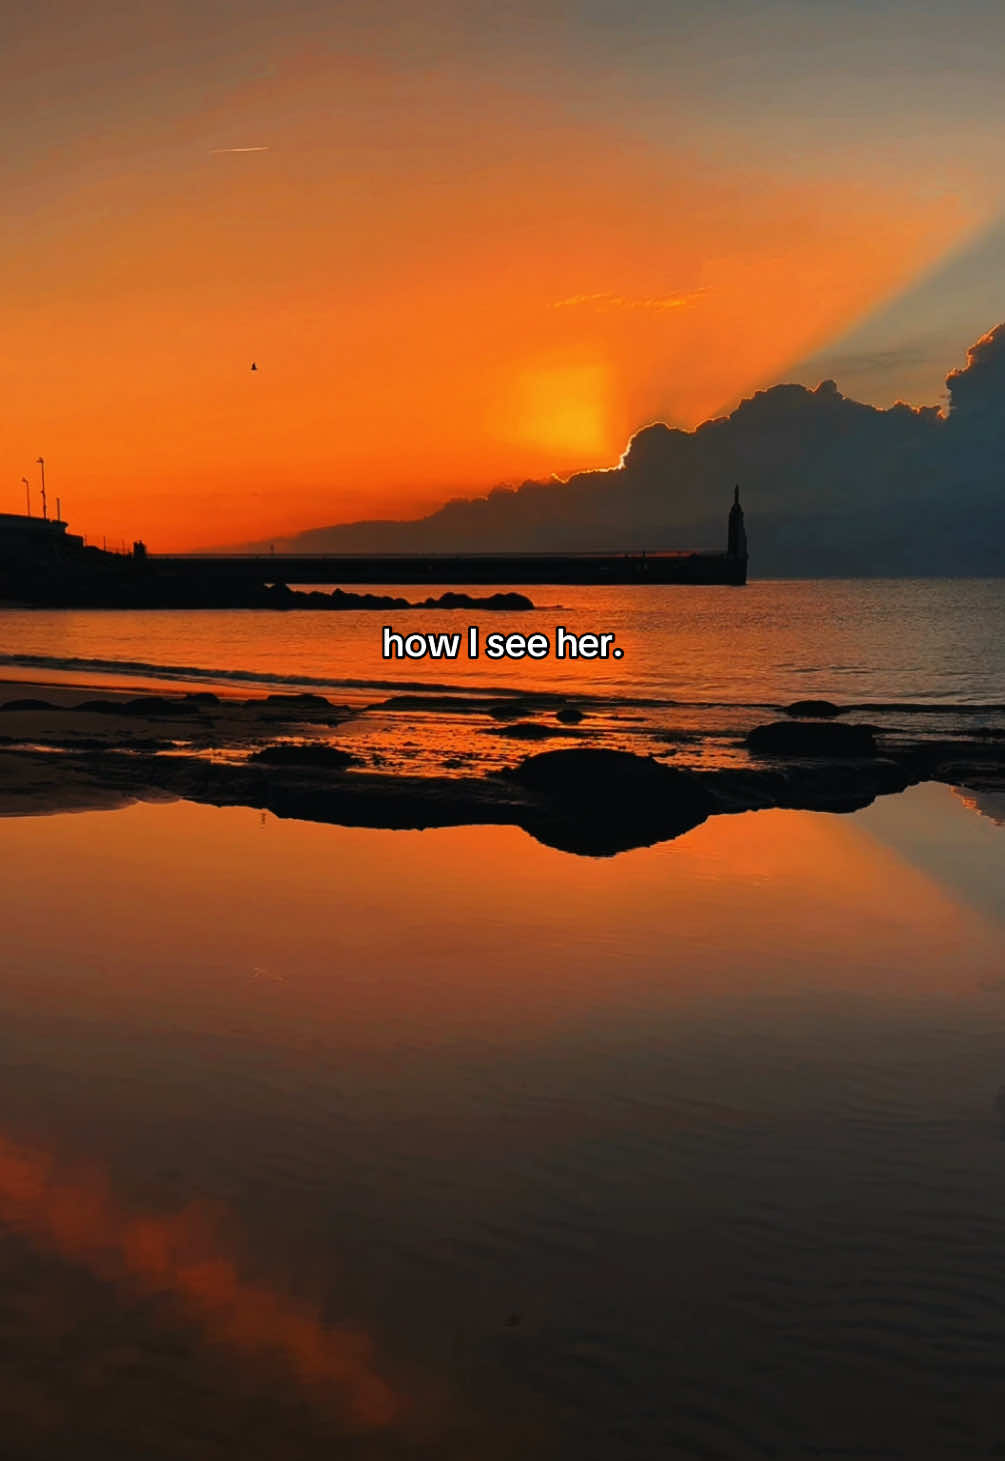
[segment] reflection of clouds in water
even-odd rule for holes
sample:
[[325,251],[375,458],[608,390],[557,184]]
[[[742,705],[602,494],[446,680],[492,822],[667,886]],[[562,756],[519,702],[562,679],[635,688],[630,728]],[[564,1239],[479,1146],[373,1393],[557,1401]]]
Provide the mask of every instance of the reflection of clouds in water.
[[208,1208],[193,1205],[169,1217],[131,1212],[115,1198],[103,1174],[92,1171],[60,1174],[51,1155],[0,1138],[0,1219],[38,1245],[80,1263],[103,1279],[125,1283],[144,1294],[171,1297],[210,1339],[240,1354],[275,1360],[318,1402],[335,1392],[344,1421],[357,1428],[372,1429],[389,1425],[398,1408],[395,1396],[374,1367],[371,1342],[365,1333],[328,1327],[305,1305],[294,1301],[265,1283],[245,1280],[224,1250]]
[[957,786],[952,788],[954,795],[969,809],[999,826],[1005,826],[1005,791],[977,790]]

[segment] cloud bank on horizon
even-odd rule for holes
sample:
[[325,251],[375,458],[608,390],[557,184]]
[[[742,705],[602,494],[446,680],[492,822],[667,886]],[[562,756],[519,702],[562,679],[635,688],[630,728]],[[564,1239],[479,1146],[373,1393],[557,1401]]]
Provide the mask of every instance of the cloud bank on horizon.
[[965,364],[946,376],[948,407],[897,404],[883,409],[844,396],[831,378],[814,387],[784,383],[756,393],[727,415],[685,432],[657,422],[636,432],[617,469],[577,473],[565,482],[529,481],[479,497],[452,501],[438,511],[412,522],[367,522],[315,529],[276,545],[290,551],[618,551],[724,547],[726,511],[733,483],[740,483],[747,509],[753,576],[892,575],[1002,575],[1005,569],[1005,333],[1003,322],[972,344]]

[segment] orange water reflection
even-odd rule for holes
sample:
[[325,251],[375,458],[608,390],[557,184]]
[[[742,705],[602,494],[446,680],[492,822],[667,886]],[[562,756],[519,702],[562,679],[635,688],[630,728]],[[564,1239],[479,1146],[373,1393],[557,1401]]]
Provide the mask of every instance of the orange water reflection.
[[[923,787],[854,818],[782,811],[715,818],[674,842],[597,862],[556,852],[506,827],[393,833],[276,820],[252,811],[175,804],[4,822],[11,869],[0,885],[5,950],[0,1006],[6,1037],[1,1089],[18,1101],[0,1144],[0,1222],[122,1292],[164,1299],[244,1371],[268,1369],[277,1411],[290,1388],[310,1401],[310,1417],[377,1431],[359,1442],[381,1455],[407,1444],[435,1406],[434,1427],[450,1427],[467,1404],[488,1420],[476,1437],[482,1457],[496,1429],[503,1455],[572,1454],[540,1444],[510,1445],[508,1401],[523,1394],[499,1341],[540,1354],[541,1333],[506,1329],[506,1314],[525,1308],[579,1336],[603,1310],[664,1283],[669,1233],[681,1237],[775,1199],[765,1231],[812,1245],[820,1234],[816,1210],[798,1227],[822,1154],[892,1215],[900,1198],[862,1185],[928,1147],[945,1105],[931,1057],[973,1060],[973,1038],[997,997],[979,985],[1000,969],[1000,931],[934,863],[911,860],[917,826],[950,825],[957,847],[997,834],[940,787]],[[611,1346],[617,1362],[690,1296],[672,1281]],[[316,1304],[327,1285],[336,1253],[340,1299],[380,1341],[326,1324]],[[693,1270],[752,1269],[743,1233],[731,1256],[696,1245]],[[985,1113],[998,1080],[995,1048],[961,1096]],[[972,1117],[962,1133],[949,1121],[952,1162],[968,1163],[988,1132]],[[189,1192],[211,1193],[241,1218],[242,1234],[229,1239]],[[661,1387],[673,1347],[650,1357]],[[766,1261],[792,1280],[769,1235]],[[64,1162],[65,1151],[86,1152],[95,1170]],[[916,1202],[911,1166],[904,1201]]]
[[[518,1043],[647,1001],[682,1009],[737,995],[751,998],[810,990],[907,1002],[954,990],[959,966],[994,968],[1000,955],[996,931],[949,885],[879,842],[853,818],[781,810],[714,818],[675,842],[596,862],[554,852],[511,827],[392,833],[282,821],[256,812],[175,804],[63,818],[58,839],[48,819],[8,822],[5,831],[20,879],[0,889],[7,967],[0,1004],[136,1029],[198,1030],[292,1054],[326,1047],[394,1051],[405,1038],[433,1047],[468,1033]],[[941,813],[969,817],[944,787],[913,792],[934,799]]]
[[194,1206],[170,1216],[129,1211],[114,1195],[102,1174],[96,1170],[74,1173],[61,1170],[50,1154],[0,1137],[0,1213],[5,1224],[25,1232],[31,1241],[85,1265],[101,1276],[150,1294],[167,1296],[215,1342],[244,1355],[271,1357],[279,1362],[300,1385],[323,1404],[335,1392],[349,1423],[367,1429],[388,1426],[398,1410],[397,1398],[375,1367],[371,1342],[364,1333],[327,1327],[315,1314],[264,1283],[245,1280],[215,1237],[206,1211]]

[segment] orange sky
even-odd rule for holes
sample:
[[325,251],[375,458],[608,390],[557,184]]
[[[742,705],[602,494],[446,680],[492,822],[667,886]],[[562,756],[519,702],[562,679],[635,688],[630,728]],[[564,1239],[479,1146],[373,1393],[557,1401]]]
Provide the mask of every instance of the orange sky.
[[18,226],[0,246],[8,309],[0,384],[5,479],[0,510],[23,511],[22,474],[37,482],[36,456],[45,455],[50,502],[93,541],[144,538],[154,551],[234,543],[354,518],[408,516],[498,483],[616,462],[634,429],[655,417],[692,426],[839,334],[960,241],[987,213],[974,185],[945,189],[865,158],[818,172],[735,155],[683,123],[654,138],[606,111],[593,117],[483,76],[476,83],[448,69],[411,72],[361,54],[314,58],[300,52],[203,103],[191,100],[132,128],[92,129],[42,145],[10,194]]

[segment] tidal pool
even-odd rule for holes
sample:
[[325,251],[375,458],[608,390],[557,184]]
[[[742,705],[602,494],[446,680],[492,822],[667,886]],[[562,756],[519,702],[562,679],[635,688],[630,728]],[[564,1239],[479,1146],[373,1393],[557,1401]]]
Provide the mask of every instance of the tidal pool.
[[0,1379],[5,1455],[13,1458],[420,1457],[466,1458],[947,1457],[1005,1455],[999,1393],[1005,1373],[1005,975],[1002,905],[1005,837],[993,811],[929,784],[848,817],[776,810],[713,819],[673,842],[594,862],[547,849],[515,829],[394,832],[332,827],[182,803],[2,821],[5,862],[0,887]]

